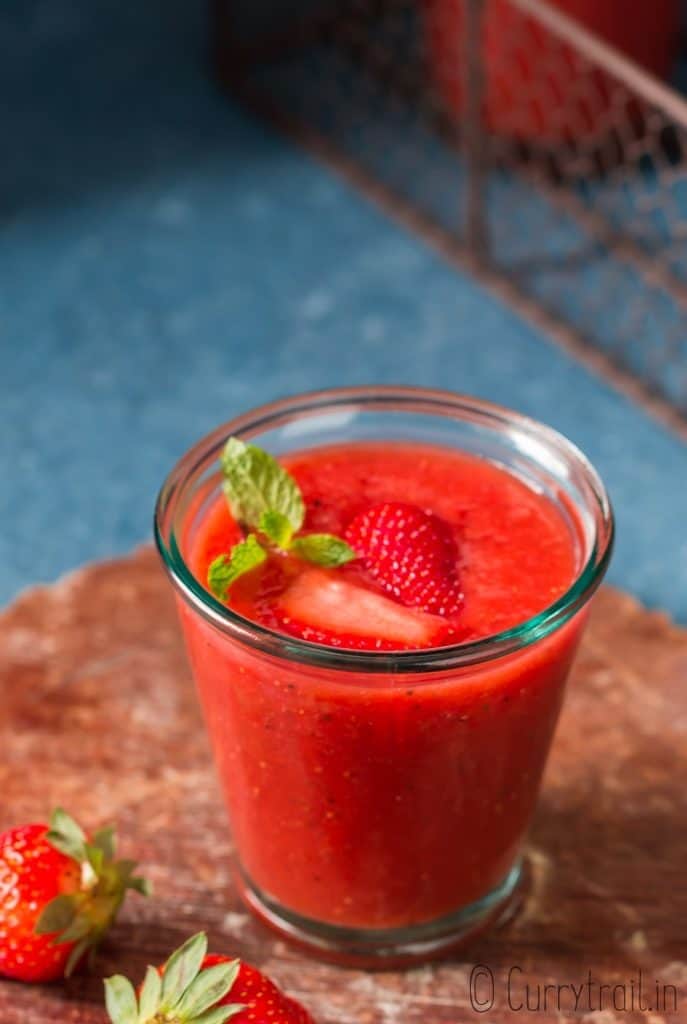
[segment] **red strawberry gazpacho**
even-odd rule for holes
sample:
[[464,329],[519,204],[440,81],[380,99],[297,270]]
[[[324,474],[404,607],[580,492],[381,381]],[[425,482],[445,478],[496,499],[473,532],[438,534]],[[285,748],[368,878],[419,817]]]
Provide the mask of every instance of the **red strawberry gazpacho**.
[[[355,929],[405,929],[446,917],[494,892],[511,875],[532,812],[584,614],[579,613],[546,637],[513,653],[465,667],[428,672],[371,672],[278,659],[224,635],[180,599],[179,609],[232,824],[243,891],[300,919]],[[291,639],[369,655],[463,645],[518,626],[560,599],[580,572],[583,548],[577,517],[498,464],[453,449],[398,442],[357,442],[307,450],[282,458],[281,468],[262,450],[231,438],[222,459],[224,493],[211,502],[182,540],[185,561],[195,576],[234,613]]]

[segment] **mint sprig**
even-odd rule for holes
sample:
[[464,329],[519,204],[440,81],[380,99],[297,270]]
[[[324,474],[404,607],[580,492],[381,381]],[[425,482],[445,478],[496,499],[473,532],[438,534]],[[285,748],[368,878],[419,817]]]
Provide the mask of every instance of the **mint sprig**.
[[221,601],[226,600],[229,588],[234,581],[266,560],[267,556],[266,552],[254,534],[250,534],[245,540],[235,545],[228,554],[222,554],[213,560],[208,569],[208,583],[213,593]]
[[300,557],[307,561],[326,567],[339,567],[355,557],[355,553],[346,542],[330,534],[317,534],[313,533],[296,538],[290,548]]
[[208,585],[217,598],[226,602],[229,589],[235,580],[264,562],[270,545],[282,551],[290,551],[306,561],[326,567],[338,567],[355,558],[355,552],[345,541],[331,534],[308,534],[297,536],[305,520],[305,506],[300,489],[291,475],[266,451],[231,436],[227,442],[220,458],[223,477],[223,489],[233,516],[244,530],[253,530],[229,552],[214,559],[208,570]]
[[284,468],[269,454],[255,445],[248,445],[233,436],[227,442],[220,459],[224,477],[223,488],[235,520],[252,529],[259,528],[261,519],[265,513],[278,512],[289,522],[293,534],[297,532],[303,524],[305,513],[303,498],[296,482]]
[[286,516],[281,512],[275,509],[270,509],[262,514],[259,523],[259,529],[266,537],[280,548],[285,549],[289,547],[294,531],[290,522]]

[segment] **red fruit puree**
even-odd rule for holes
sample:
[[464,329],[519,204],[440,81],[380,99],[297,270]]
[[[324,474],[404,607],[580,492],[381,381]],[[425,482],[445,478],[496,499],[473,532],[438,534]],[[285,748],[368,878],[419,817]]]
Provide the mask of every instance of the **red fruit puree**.
[[[502,881],[516,861],[518,848],[531,815],[562,698],[564,682],[582,626],[580,615],[534,645],[478,666],[420,674],[370,673],[310,666],[260,653],[217,631],[180,600],[181,615],[228,808],[242,872],[267,898],[302,916],[337,925],[379,928],[410,926],[448,914],[481,898]],[[463,607],[450,621],[409,608],[384,595],[356,561],[340,569],[319,569],[290,556],[276,555],[233,585],[228,604],[245,617],[272,628],[334,646],[370,649],[419,648],[471,641],[523,623],[564,594],[579,571],[580,547],[576,522],[509,472],[481,459],[445,449],[393,443],[361,443],[309,450],[282,460],[301,487],[307,510],[304,530],[342,534],[353,517],[377,502],[404,501],[436,514],[455,529]],[[187,531],[184,554],[193,572],[205,583],[209,562],[241,536],[221,497]]]

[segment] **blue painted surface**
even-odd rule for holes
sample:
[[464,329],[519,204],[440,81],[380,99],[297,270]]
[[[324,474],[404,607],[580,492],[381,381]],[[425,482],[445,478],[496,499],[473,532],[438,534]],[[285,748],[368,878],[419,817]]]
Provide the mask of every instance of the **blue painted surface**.
[[149,536],[154,493],[170,465],[197,436],[246,407],[298,390],[337,384],[395,382],[451,387],[507,403],[553,424],[585,448],[608,482],[619,514],[619,541],[611,578],[649,602],[687,620],[687,448],[597,379],[301,153],[229,105],[207,81],[200,4],[152,2],[134,6],[81,0],[14,0],[0,9],[0,95],[14,98],[0,137],[12,141],[0,164],[0,479],[0,602],[34,581],[49,580],[84,561],[126,551]]

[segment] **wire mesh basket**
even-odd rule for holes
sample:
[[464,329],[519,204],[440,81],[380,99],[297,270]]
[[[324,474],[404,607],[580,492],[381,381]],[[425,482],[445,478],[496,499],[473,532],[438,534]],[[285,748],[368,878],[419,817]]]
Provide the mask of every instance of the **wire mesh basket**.
[[[251,5],[215,0],[215,43],[221,78],[243,99],[324,156],[395,213],[434,240],[447,255],[471,269],[563,340],[580,348],[671,417],[687,417],[687,103],[656,76],[668,70],[678,33],[676,0],[656,0],[616,22],[624,52],[564,13],[562,0],[292,0]],[[585,4],[606,11],[616,4]]]

